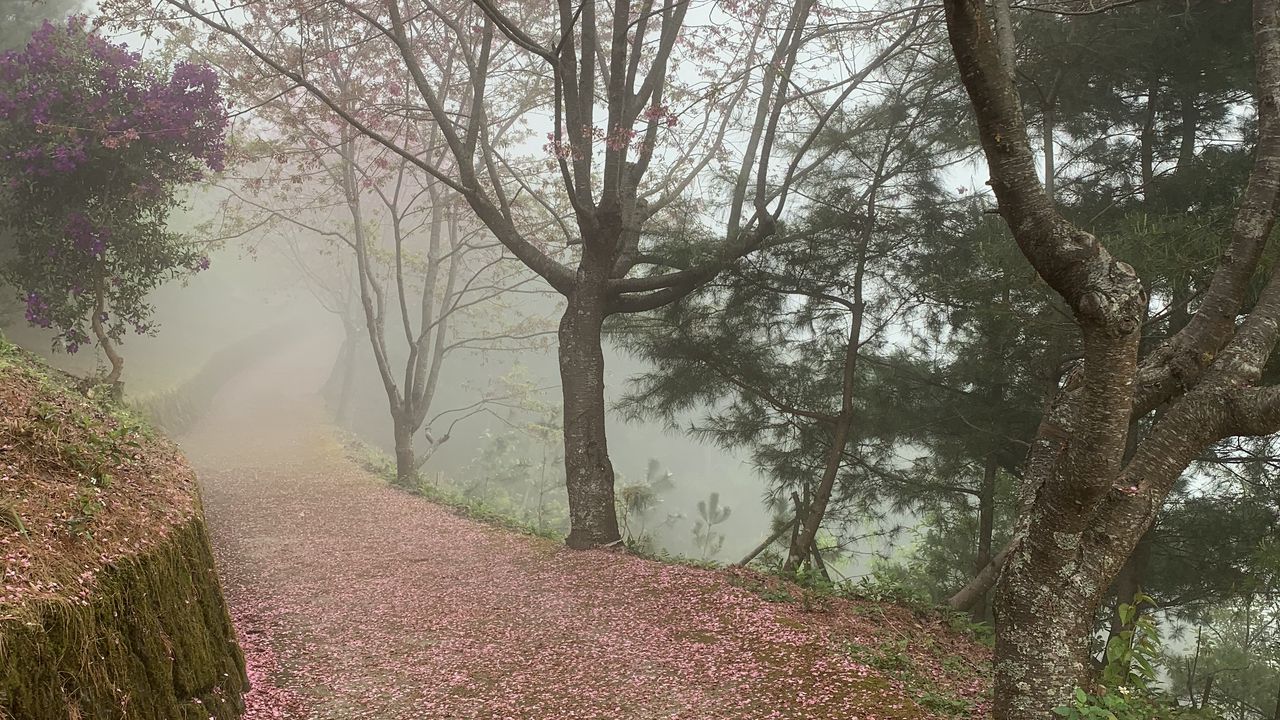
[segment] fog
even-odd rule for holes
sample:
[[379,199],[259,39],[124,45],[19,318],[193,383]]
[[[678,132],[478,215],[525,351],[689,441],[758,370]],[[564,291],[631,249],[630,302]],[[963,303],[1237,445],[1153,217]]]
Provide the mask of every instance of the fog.
[[[274,236],[245,242],[227,241],[211,253],[211,268],[182,282],[164,285],[152,295],[157,329],[153,335],[130,335],[121,347],[126,358],[125,391],[130,399],[170,391],[196,375],[215,353],[265,333],[286,334],[288,346],[269,352],[286,354],[295,343],[318,349],[311,361],[328,369],[338,362],[343,339],[342,321],[319,302],[291,254],[271,245],[282,240]],[[628,421],[615,411],[608,418],[609,449],[621,485],[644,478],[651,458],[672,474],[673,485],[662,493],[655,517],[680,517],[662,532],[657,549],[698,558],[691,536],[699,502],[715,492],[732,511],[730,519],[715,528],[726,536],[722,549],[709,559],[730,562],[743,556],[768,534],[772,514],[764,503],[765,479],[742,457],[699,441],[663,423]],[[493,394],[501,378],[519,369],[531,386],[542,389],[537,400],[554,408],[560,399],[554,343],[532,349],[459,352],[447,359],[430,416],[468,406]],[[395,451],[387,399],[365,334],[359,336],[349,413],[342,427],[389,455]],[[428,480],[438,483],[441,476],[460,482],[479,480],[477,462],[486,453],[485,437],[508,431],[511,426],[495,415],[482,413],[461,421],[421,470]],[[52,333],[14,321],[4,331],[14,341],[43,355],[54,365],[80,376],[94,373],[105,363],[100,353],[89,347],[73,355],[51,349]],[[625,390],[629,378],[644,368],[641,362],[606,346],[608,396],[611,403]],[[193,201],[175,226],[190,229],[219,214],[217,200]],[[552,328],[563,303],[549,292],[527,297]],[[553,492],[563,498],[563,469],[559,467],[560,447],[550,466],[560,480]],[[299,391],[321,392],[306,384],[313,374],[298,373]],[[406,349],[400,341],[392,364],[402,366]],[[534,467],[542,461],[531,449],[523,461]],[[522,415],[516,408],[496,408],[501,417]],[[460,338],[469,335],[465,326],[453,330]],[[434,428],[436,433],[451,420],[448,416]]]
[[[241,719],[800,720],[842,718],[1280,720],[1280,281],[1274,261],[1280,208],[1280,0],[1114,2],[653,0],[394,0],[105,0],[72,16],[79,0],[0,1],[0,720],[109,716],[138,699],[152,716]],[[23,348],[67,372],[49,379]]]
[[[197,381],[212,359],[227,354],[242,356],[245,364],[266,362],[300,344],[316,350],[311,362],[333,368],[330,381],[343,374],[344,322],[334,311],[333,290],[344,283],[345,300],[359,303],[350,250],[323,236],[337,225],[350,225],[335,188],[309,177],[292,198],[282,191],[274,205],[256,194],[262,182],[282,184],[288,180],[274,160],[258,161],[205,185],[180,191],[186,202],[167,224],[210,257],[210,269],[159,286],[147,296],[154,309],[153,332],[126,335],[121,349],[127,361],[123,385],[128,400],[139,404]],[[525,441],[507,449],[506,463],[561,478],[545,483],[561,504],[565,501],[563,453],[558,440],[532,442],[518,427],[561,405],[554,329],[564,309],[564,299],[514,258],[503,252],[504,281],[521,289],[515,302],[460,315],[447,334],[458,339],[491,333],[505,311],[517,327],[532,325],[545,337],[513,347],[455,352],[446,359],[415,446],[431,456],[420,468],[424,483],[472,487],[485,484],[495,440],[510,434]],[[671,476],[639,524],[651,532],[645,549],[700,560],[733,562],[770,536],[773,520],[791,512],[766,500],[770,477],[750,464],[746,451],[696,439],[688,426],[703,419],[696,409],[670,422],[631,419],[612,409],[606,419],[609,452],[620,488],[644,481],[652,466]],[[353,320],[360,333],[355,344],[349,394],[340,411],[335,397],[326,397],[336,427],[392,457],[396,454],[393,421],[363,319],[356,310]],[[73,354],[59,351],[55,333],[21,321],[19,308],[3,319],[6,336],[78,377],[104,373],[110,366],[98,345],[90,345]],[[652,368],[621,351],[605,339],[606,403],[612,408],[635,376]],[[890,539],[871,537],[830,559],[836,578],[858,577],[869,570],[872,557],[889,555],[896,546]],[[696,545],[694,535],[699,503],[714,496],[732,512],[714,530],[724,538],[714,551]],[[882,519],[835,528],[836,534],[873,535],[914,525],[913,514],[882,508]],[[238,144],[274,139],[279,131],[267,110],[236,122]],[[552,127],[550,117],[530,112],[535,131],[514,135],[512,156],[541,155],[540,136]],[[402,335],[386,332],[390,367],[403,370],[410,350]],[[386,207],[374,212],[384,263],[393,249]],[[113,38],[141,51],[154,49],[150,34],[127,29]],[[408,217],[431,206],[422,198],[390,211]],[[254,340],[277,334],[287,339],[263,351]],[[694,222],[724,223],[727,205]],[[296,392],[323,392],[307,385],[310,373],[298,373]],[[426,254],[424,236],[412,237],[407,252]],[[521,398],[508,401],[509,379],[521,382]],[[698,24],[710,22],[714,11],[698,8]],[[677,72],[685,82],[695,82],[698,74],[684,68]],[[429,434],[439,436],[449,427],[448,441],[436,447]],[[684,159],[675,154],[662,161],[676,169]],[[70,11],[61,4],[46,9],[49,16]],[[808,59],[822,69],[828,60],[820,54]],[[898,539],[898,549],[910,545],[909,535]],[[394,310],[382,322],[395,326]]]

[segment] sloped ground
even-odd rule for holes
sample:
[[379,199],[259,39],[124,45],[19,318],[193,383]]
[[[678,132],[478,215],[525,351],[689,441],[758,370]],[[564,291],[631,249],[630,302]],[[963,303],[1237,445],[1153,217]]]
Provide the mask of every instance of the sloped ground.
[[65,378],[0,339],[0,720],[110,720],[139,719],[230,720],[238,716],[245,669],[219,588],[197,498],[195,476],[171,444],[151,434],[135,418],[111,404],[90,401]]
[[150,436],[137,419],[87,399],[73,388],[71,379],[46,369],[33,357],[0,339],[0,565],[4,582],[0,594],[0,619],[14,619],[40,601],[60,600],[86,606],[95,587],[96,569],[136,555],[163,540],[169,530],[182,525],[197,512],[195,477],[169,442]]
[[[477,524],[376,481],[346,459],[329,432],[317,399],[293,387],[317,387],[323,375],[304,346],[289,357],[274,358],[232,384],[184,446],[200,472],[216,555],[256,688],[246,698],[250,718],[612,720],[837,718],[851,720],[896,720],[943,717],[917,704],[930,692],[946,698],[959,717],[979,717],[986,652],[894,608],[830,601],[820,603],[771,602],[752,588],[764,579],[655,563],[612,552],[571,552],[551,542]],[[916,680],[904,681],[904,662]]]

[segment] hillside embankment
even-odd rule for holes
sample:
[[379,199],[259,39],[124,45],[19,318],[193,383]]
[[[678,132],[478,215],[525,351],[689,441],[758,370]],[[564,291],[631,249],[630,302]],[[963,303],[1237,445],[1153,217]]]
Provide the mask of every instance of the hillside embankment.
[[0,338],[0,718],[8,720],[230,720],[241,716],[247,683],[244,663],[220,588],[193,473],[174,446],[113,402],[85,397],[70,378],[46,367]]

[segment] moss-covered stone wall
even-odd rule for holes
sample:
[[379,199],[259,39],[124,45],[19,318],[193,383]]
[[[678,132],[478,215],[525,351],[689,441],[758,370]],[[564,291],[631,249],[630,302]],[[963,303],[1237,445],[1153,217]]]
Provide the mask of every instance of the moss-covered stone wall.
[[241,716],[247,683],[244,664],[220,590],[203,521],[198,513],[181,526],[172,529],[160,544],[100,572],[98,589],[82,604],[64,600],[46,601],[23,619],[0,621],[0,719],[21,720],[230,720]]

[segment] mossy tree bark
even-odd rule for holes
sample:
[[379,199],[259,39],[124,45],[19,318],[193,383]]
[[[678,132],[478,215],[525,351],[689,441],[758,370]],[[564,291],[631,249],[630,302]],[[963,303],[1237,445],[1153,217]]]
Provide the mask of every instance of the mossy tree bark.
[[[1230,436],[1270,434],[1280,429],[1280,387],[1256,387],[1280,333],[1280,278],[1273,274],[1242,323],[1236,321],[1274,223],[1280,196],[1280,0],[1255,0],[1253,16],[1258,95],[1258,135],[1254,166],[1233,224],[1230,242],[1197,311],[1180,331],[1159,347],[1139,359],[1139,336],[1148,301],[1133,269],[1113,257],[1102,242],[1058,215],[1039,178],[1015,86],[1001,60],[1002,51],[982,0],[944,0],[949,38],[976,117],[998,207],[1021,251],[1043,280],[1069,304],[1082,337],[1083,359],[1070,371],[1044,417],[1027,459],[1024,475],[1027,501],[996,588],[995,609],[997,632],[994,716],[999,720],[1050,720],[1054,707],[1067,702],[1074,687],[1086,684],[1093,619],[1107,589],[1153,521],[1181,473],[1208,445]],[[1159,407],[1148,434],[1130,444],[1131,427]]]

